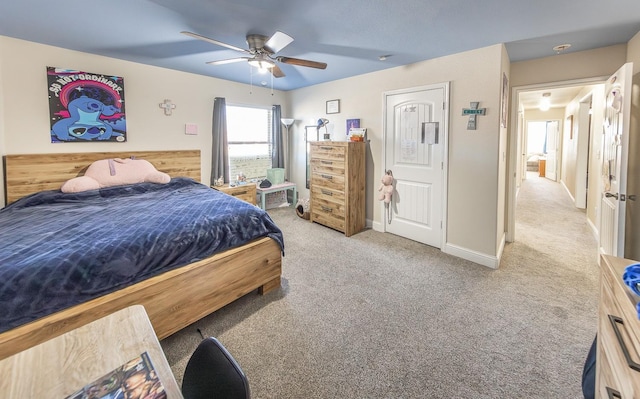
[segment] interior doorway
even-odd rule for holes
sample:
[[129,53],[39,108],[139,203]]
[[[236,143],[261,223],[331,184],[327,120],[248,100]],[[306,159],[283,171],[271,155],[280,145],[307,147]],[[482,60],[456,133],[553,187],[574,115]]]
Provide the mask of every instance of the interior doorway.
[[[569,150],[574,151],[574,147],[577,143],[571,134],[575,133],[578,126],[578,120],[568,121],[565,116],[566,107],[592,86],[602,85],[606,77],[585,79],[517,87],[512,88],[511,98],[513,99],[511,120],[516,122],[511,124],[511,130],[509,134],[509,149],[507,215],[507,221],[506,242],[513,242],[517,240],[516,223],[516,202],[520,186],[527,176],[527,156],[526,131],[529,118],[547,121],[557,120],[558,135],[556,156],[554,162],[558,166],[552,169],[556,172],[555,180],[566,187],[567,182],[563,173],[566,173],[568,160],[561,156]],[[584,164],[584,169],[588,170],[589,166],[594,164],[593,158],[599,156],[591,147],[587,147],[587,155],[585,160],[581,160]],[[543,98],[551,99],[551,108],[548,112],[538,109]],[[575,169],[575,154],[571,153],[568,158]],[[573,185],[569,191],[576,192]],[[587,124],[583,122],[582,126],[583,130]],[[547,117],[542,115],[549,115],[555,112],[552,116]],[[575,179],[569,183],[575,185]],[[568,127],[567,122],[574,122]],[[587,146],[590,138],[586,138]],[[584,184],[586,190],[586,181],[582,180]],[[567,146],[573,146],[570,150]],[[571,175],[575,176],[574,170]]]

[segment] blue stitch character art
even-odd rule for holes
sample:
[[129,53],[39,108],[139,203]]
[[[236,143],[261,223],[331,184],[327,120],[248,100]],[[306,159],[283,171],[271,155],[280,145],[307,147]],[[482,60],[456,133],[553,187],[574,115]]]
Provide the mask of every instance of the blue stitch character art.
[[63,141],[84,140],[88,141],[95,140],[109,140],[112,136],[121,137],[121,133],[115,132],[109,124],[99,119],[101,115],[109,116],[113,115],[119,110],[112,106],[107,106],[97,100],[92,99],[82,95],[81,97],[73,100],[68,104],[69,118],[62,119],[55,123],[52,128],[51,134],[59,140]]
[[119,77],[101,75],[51,67],[47,67],[51,121],[51,139],[52,143],[61,142],[76,142],[99,141],[122,142],[126,141],[126,121],[124,109],[124,94],[123,79]]

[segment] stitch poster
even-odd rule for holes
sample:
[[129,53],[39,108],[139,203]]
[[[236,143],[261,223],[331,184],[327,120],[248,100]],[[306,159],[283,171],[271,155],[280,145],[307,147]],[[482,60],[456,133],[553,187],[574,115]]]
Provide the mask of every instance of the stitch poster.
[[126,142],[126,126],[124,88],[124,81],[122,77],[103,75],[53,67],[47,67],[47,75],[51,128],[51,142]]

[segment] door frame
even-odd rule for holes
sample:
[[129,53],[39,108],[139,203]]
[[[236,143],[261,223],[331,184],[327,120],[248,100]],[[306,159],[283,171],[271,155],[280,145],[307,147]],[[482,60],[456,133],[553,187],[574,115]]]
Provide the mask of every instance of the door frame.
[[[515,223],[516,213],[515,215],[517,192],[519,186],[517,181],[518,177],[517,169],[519,164],[518,143],[522,144],[520,141],[521,137],[520,132],[522,128],[519,123],[511,123],[509,127],[508,150],[507,183],[508,181],[507,201],[506,242],[513,242],[516,240]],[[598,77],[586,78],[554,82],[542,83],[512,87],[511,91],[510,118],[511,121],[518,121],[520,111],[519,94],[523,92],[572,86],[583,86],[604,83],[610,76],[600,76]]]
[[[444,89],[443,122],[443,126],[440,127],[438,133],[443,145],[442,186],[442,196],[441,201],[442,207],[441,211],[442,219],[441,238],[440,251],[446,244],[447,231],[448,187],[448,173],[449,135],[450,81],[445,82],[432,84],[402,89],[392,90],[383,92],[382,97],[382,124],[383,128],[382,137],[382,166],[378,172],[378,176],[383,176],[387,168],[387,160],[386,156],[387,152],[386,144],[387,140],[387,100],[389,96],[436,89]],[[382,222],[382,232],[387,232],[387,227],[385,222],[385,208],[382,204],[380,212]]]

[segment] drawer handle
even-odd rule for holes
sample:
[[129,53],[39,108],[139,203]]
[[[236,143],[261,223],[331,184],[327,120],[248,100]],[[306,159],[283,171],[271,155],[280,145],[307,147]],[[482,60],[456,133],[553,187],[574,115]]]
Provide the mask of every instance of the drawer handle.
[[321,177],[328,180],[332,180],[333,178],[333,176],[329,175],[323,175],[325,174],[321,175]]
[[332,213],[332,211],[333,209],[328,207],[322,206],[321,205],[321,209],[326,212]]
[[330,196],[334,195],[333,194],[333,193],[329,191],[323,189],[322,191],[321,189],[322,194]]
[[619,329],[618,324],[623,325],[624,327],[624,322],[622,318],[612,315],[608,315],[608,316],[613,328],[628,365],[632,369],[637,370],[635,371],[640,371],[640,364],[636,362],[631,359],[630,353],[622,337],[622,333]]
[[328,150],[330,151],[333,150],[333,147],[324,146],[320,146],[321,149]]
[[333,163],[332,161],[322,160],[321,161],[322,164],[332,165]]
[[619,391],[616,390],[607,386],[606,388],[607,394],[609,399],[622,399],[622,397]]
[[247,191],[238,191],[240,192],[236,192],[233,194],[234,196],[243,195],[247,194]]

